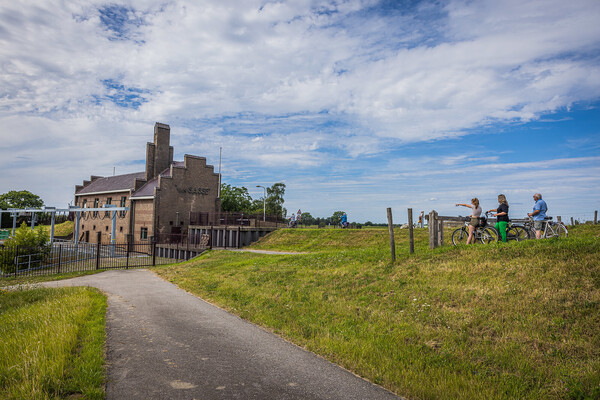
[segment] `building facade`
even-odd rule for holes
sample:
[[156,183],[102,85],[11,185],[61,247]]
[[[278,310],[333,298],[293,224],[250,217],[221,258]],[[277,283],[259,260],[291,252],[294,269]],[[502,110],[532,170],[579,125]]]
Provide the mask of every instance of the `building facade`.
[[[75,207],[95,208],[110,204],[121,207],[129,207],[128,211],[116,213],[116,242],[147,242],[161,235],[186,234],[190,223],[190,213],[207,212],[212,213],[220,211],[219,186],[219,177],[213,166],[208,165],[205,158],[186,154],[183,161],[173,161],[173,148],[170,144],[170,126],[156,122],[154,129],[154,141],[146,146],[146,171],[109,177],[94,176],[75,187]],[[108,211],[93,211],[83,213],[80,220],[79,232],[80,240],[93,243],[109,243],[111,239],[112,212]]]

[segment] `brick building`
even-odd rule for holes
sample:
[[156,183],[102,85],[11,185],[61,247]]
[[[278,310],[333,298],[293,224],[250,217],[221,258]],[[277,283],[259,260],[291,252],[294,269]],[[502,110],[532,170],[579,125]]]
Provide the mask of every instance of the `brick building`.
[[[106,177],[94,176],[75,187],[75,206],[80,207],[103,207],[106,203],[122,207],[129,207],[129,212],[117,212],[116,242],[124,242],[130,240],[137,242],[149,241],[154,235],[186,233],[190,224],[190,213],[206,212],[211,213],[220,211],[220,200],[218,196],[219,178],[212,165],[207,165],[205,157],[185,155],[183,161],[173,161],[173,148],[170,144],[170,126],[156,122],[154,129],[154,143],[147,143],[145,171],[135,173]],[[79,232],[80,240],[95,243],[110,243],[112,218],[110,212],[84,212],[80,221]]]

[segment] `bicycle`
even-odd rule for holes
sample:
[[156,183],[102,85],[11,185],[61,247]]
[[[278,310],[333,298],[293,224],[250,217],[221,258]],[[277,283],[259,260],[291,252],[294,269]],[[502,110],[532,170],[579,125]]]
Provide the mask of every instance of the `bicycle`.
[[[486,218],[480,218],[480,225],[476,227],[473,233],[475,240],[479,240],[482,244],[488,244],[492,242],[497,242],[499,238],[499,234],[497,230],[493,227],[487,225],[487,217],[489,213],[485,212]],[[455,246],[466,243],[469,234],[468,229],[471,217],[465,218],[465,222],[464,226],[455,230],[452,235],[452,241]]]
[[[543,224],[541,239],[554,238],[554,237],[561,238],[566,238],[568,235],[568,231],[565,224],[561,221],[562,222],[556,222],[552,220],[552,217],[545,217]],[[528,231],[531,238],[536,237],[536,232],[534,228],[534,222],[532,217],[528,217],[528,221],[525,223],[525,227]]]
[[530,237],[529,231],[522,225],[513,224],[509,222],[507,230],[507,241],[514,240],[518,242],[529,239]]

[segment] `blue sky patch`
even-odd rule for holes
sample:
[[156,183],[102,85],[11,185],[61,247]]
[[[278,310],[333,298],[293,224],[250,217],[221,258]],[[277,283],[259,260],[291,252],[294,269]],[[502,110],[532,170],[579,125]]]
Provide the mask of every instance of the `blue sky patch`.
[[120,107],[133,109],[137,110],[144,103],[149,100],[145,96],[152,92],[146,89],[142,89],[131,87],[126,87],[117,81],[110,79],[101,81],[107,90],[107,94],[100,96],[94,96],[98,105],[106,100],[110,101]]
[[110,33],[109,40],[135,40],[134,30],[145,24],[143,17],[139,16],[135,9],[115,4],[110,4],[98,9],[100,20],[105,29]]

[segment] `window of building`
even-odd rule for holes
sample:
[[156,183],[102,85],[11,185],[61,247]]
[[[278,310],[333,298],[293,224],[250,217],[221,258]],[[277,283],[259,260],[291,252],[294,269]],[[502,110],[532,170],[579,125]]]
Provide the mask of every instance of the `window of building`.
[[[94,203],[94,208],[98,208],[100,204],[99,203],[99,198],[95,198]],[[97,217],[98,215],[98,211],[94,211],[93,214],[94,217]]]
[[94,224],[93,226],[93,230],[96,230],[96,226]]
[[[112,215],[110,211],[104,211],[104,218],[108,218],[112,217]],[[108,204],[112,203],[112,197],[107,197],[106,200],[106,204]]]
[[141,240],[145,240],[148,239],[148,228],[141,228],[140,237]]
[[[126,200],[127,200],[126,196],[122,196],[120,200],[120,207],[126,207]],[[125,216],[126,212],[127,211],[120,211],[120,216],[123,217]]]
[[108,231],[109,229],[108,225],[107,227],[106,225],[105,230]]
[[[111,197],[107,197],[106,202],[107,205],[110,205],[112,201],[112,198]],[[112,216],[110,211],[105,211],[105,217],[110,217]]]
[[123,226],[120,226],[119,229],[120,232],[123,232]]
[[[86,208],[87,206],[87,199],[84,199],[82,204],[82,208]],[[82,211],[81,216],[85,216],[85,212],[83,212]]]

